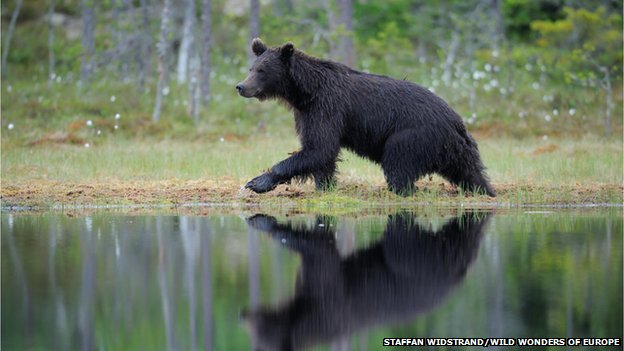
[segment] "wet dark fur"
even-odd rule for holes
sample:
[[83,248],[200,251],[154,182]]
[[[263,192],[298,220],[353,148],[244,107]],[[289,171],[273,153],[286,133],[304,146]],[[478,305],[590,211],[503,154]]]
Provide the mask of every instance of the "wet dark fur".
[[469,268],[478,255],[481,239],[492,214],[469,212],[452,219],[439,229],[434,231],[419,225],[414,215],[404,212],[389,216],[383,237],[371,246],[358,250],[346,257],[341,257],[336,247],[334,229],[326,224],[322,227],[317,223],[310,229],[290,223],[279,223],[273,217],[257,215],[248,219],[248,226],[266,232],[280,244],[300,255],[301,261],[294,296],[273,306],[260,307],[244,314],[245,320],[251,334],[255,350],[296,350],[338,339],[375,326],[409,322],[419,314],[428,312],[443,302],[464,279]]
[[301,145],[300,151],[272,167],[270,171],[250,181],[246,186],[257,192],[266,192],[294,177],[312,175],[319,190],[335,183],[336,161],[342,146],[382,166],[389,189],[401,194],[412,194],[415,181],[428,174],[437,173],[467,191],[483,192],[495,197],[495,191],[489,182],[475,141],[467,131],[460,116],[443,100],[425,88],[413,83],[384,76],[359,72],[339,63],[312,57],[296,49],[289,43],[279,47],[268,48],[257,38],[251,45],[257,57],[246,80],[236,86],[242,96],[255,97],[262,100],[274,98],[282,101],[292,108]]

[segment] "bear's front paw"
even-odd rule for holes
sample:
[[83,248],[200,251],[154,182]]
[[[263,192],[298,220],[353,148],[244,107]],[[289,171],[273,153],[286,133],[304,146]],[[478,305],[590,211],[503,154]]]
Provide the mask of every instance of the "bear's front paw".
[[248,182],[245,187],[257,193],[264,193],[272,190],[279,184],[274,178],[271,173],[265,173]]

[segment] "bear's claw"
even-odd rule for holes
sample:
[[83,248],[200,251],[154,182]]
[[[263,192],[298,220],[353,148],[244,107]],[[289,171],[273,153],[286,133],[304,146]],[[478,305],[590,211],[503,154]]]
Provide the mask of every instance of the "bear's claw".
[[246,184],[245,187],[257,193],[264,193],[273,190],[279,184],[273,178],[272,174],[267,172],[253,179]]

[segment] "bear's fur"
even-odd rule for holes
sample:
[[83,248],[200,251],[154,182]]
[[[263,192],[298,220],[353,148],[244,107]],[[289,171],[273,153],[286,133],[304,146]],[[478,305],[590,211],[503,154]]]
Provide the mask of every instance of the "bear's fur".
[[295,177],[313,176],[317,189],[325,189],[335,184],[336,162],[342,146],[357,154],[381,165],[390,190],[403,195],[412,194],[416,180],[428,174],[438,173],[450,182],[467,191],[484,192],[492,197],[496,194],[485,173],[476,142],[467,131],[460,116],[443,100],[425,88],[413,83],[384,76],[359,72],[339,63],[312,57],[296,49],[291,43],[269,48],[259,39],[254,39],[251,46],[253,52],[257,57],[251,67],[247,78],[236,86],[240,96],[262,100],[275,98],[284,102],[294,110],[296,130],[301,142],[301,150],[273,166],[270,170],[247,183],[246,187],[258,193],[267,192]]

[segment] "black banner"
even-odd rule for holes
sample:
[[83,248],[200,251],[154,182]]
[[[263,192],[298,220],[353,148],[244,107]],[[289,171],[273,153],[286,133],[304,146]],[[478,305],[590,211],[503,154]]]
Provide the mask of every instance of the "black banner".
[[595,347],[610,346],[622,346],[622,338],[384,338],[382,346],[410,346],[421,347],[444,346],[478,346],[485,347],[508,346],[523,347],[546,346],[591,346]]

